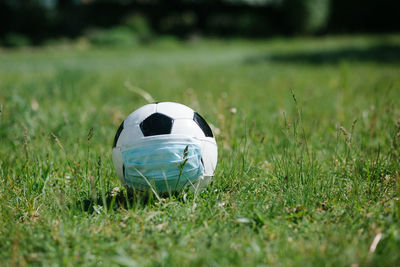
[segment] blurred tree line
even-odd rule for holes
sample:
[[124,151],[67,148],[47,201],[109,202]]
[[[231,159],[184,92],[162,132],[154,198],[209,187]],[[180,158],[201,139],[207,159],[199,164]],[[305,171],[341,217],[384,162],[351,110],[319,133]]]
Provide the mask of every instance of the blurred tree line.
[[[170,0],[166,1],[158,0],[0,0],[0,39],[3,45],[11,45],[28,43],[39,44],[48,39],[63,37],[76,37],[80,35],[89,33],[93,40],[102,40],[102,36],[109,35],[119,41],[124,41],[124,32],[133,31],[139,41],[145,41],[158,34],[186,37],[194,34],[224,37],[236,36],[251,37],[265,37],[273,35],[288,35],[360,32],[391,32],[400,30],[400,21],[397,17],[400,11],[400,1],[392,0],[252,0]],[[112,32],[99,31],[95,29],[105,29],[118,27]]]

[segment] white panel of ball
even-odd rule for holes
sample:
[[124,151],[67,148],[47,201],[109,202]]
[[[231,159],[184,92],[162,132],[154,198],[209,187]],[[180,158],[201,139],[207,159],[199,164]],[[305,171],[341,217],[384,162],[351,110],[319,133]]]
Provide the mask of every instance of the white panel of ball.
[[157,104],[157,106],[156,111],[163,114],[168,116],[175,120],[180,119],[193,119],[194,111],[190,108],[184,105],[178,103],[170,102],[162,102]]
[[126,145],[127,145],[131,144],[140,139],[144,137],[139,125],[136,124],[136,125],[125,126],[125,123],[124,126],[124,127],[120,134],[120,135],[117,141],[117,146]]
[[204,133],[194,120],[192,118],[190,119],[178,119],[174,121],[172,129],[171,134],[182,134],[187,135],[191,137],[205,138],[205,134]]

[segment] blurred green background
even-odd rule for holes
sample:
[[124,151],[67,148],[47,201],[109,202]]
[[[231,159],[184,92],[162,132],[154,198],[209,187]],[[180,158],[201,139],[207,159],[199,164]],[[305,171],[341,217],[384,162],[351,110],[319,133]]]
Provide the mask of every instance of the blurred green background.
[[355,0],[351,1],[339,0],[212,0],[174,0],[170,1],[148,0],[0,0],[0,43],[4,46],[23,46],[31,44],[36,45],[50,42],[62,38],[74,39],[80,36],[86,36],[91,43],[105,45],[117,43],[128,45],[150,42],[161,35],[181,39],[191,39],[203,36],[234,37],[248,37],[255,38],[285,35],[348,33],[358,32],[369,33],[395,32],[400,30],[400,21],[398,17],[400,2],[391,0]]

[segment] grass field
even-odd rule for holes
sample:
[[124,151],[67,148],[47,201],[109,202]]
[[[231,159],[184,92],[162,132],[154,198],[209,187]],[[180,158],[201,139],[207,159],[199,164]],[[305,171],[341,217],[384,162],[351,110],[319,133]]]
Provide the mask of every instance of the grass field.
[[[343,36],[312,39],[275,39],[264,41],[233,40],[229,41],[208,40],[195,43],[176,44],[164,42],[137,48],[91,48],[80,45],[56,46],[17,50],[0,50],[0,266],[7,266],[108,266],[112,265],[179,266],[276,265],[283,266],[400,266],[400,35],[383,35],[379,36]],[[206,191],[196,196],[186,193],[159,200],[153,197],[128,197],[113,169],[110,153],[114,135],[120,123],[131,112],[148,102],[131,89],[132,85],[145,90],[158,101],[176,101],[192,107],[205,117],[213,126],[219,148],[219,160],[215,176]],[[114,187],[121,187],[119,195],[111,194]]]

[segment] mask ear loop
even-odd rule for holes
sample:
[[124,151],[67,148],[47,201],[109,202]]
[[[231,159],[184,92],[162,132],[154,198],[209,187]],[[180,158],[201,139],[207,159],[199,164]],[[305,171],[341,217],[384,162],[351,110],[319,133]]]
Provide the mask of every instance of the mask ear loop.
[[134,167],[135,171],[143,178],[151,189],[154,194],[158,200],[159,201],[161,202],[161,199],[157,193],[153,186],[148,180],[138,169]]
[[162,174],[167,188],[167,190],[170,198],[171,196],[171,191],[169,187],[168,181],[167,180],[166,175],[163,169]]
[[183,170],[185,166],[188,159],[187,157],[189,152],[189,145],[186,145],[185,149],[184,150],[182,159],[183,161],[179,164],[180,170],[180,171],[177,183],[176,183],[174,191],[176,191],[176,189],[181,179],[181,177],[183,174]]
[[[194,198],[193,197],[192,213],[197,206],[196,201],[196,199],[200,192],[199,187],[200,189],[200,180],[204,179],[204,172],[203,175],[199,176],[194,183],[192,183],[189,178],[188,181],[190,184],[191,188],[193,188]],[[203,171],[204,169],[204,162],[202,156],[201,159],[201,163],[203,167]]]

